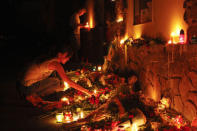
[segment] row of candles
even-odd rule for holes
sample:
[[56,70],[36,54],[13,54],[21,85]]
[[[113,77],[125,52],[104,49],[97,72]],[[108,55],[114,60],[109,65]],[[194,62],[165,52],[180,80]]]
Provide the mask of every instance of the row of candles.
[[169,39],[168,44],[185,44],[185,39],[184,30],[182,29],[181,28],[180,33],[179,35],[175,35],[175,34],[173,31],[171,34],[170,41]]
[[[56,122],[58,123],[62,123],[64,121],[68,123],[72,121],[78,121],[76,120],[84,118],[84,112],[80,109],[82,108],[77,108],[77,112],[76,110],[77,113],[72,114],[71,112],[67,112],[63,113],[64,112],[58,112],[56,115]],[[61,100],[61,102],[63,102],[67,104],[68,105],[70,104],[69,99],[66,97],[62,97]],[[67,82],[64,82],[64,90],[66,90],[70,87],[69,86]],[[102,70],[102,67],[100,66],[99,65],[97,70],[100,71]],[[94,90],[94,94],[97,94],[97,90]]]
[[79,108],[77,108],[77,112],[72,114],[70,111],[66,112],[60,112],[56,113],[56,122],[59,123],[63,123],[64,122],[69,123],[73,121],[78,121],[76,120],[84,118],[84,112]]
[[[185,38],[185,34],[183,29],[181,29],[179,34],[175,34],[173,31],[170,36],[170,41],[169,39],[168,44],[186,44],[185,40],[186,42]],[[121,45],[125,44],[126,46],[126,42],[129,42],[127,41],[131,42],[134,40],[131,38],[128,39],[128,36],[124,36],[126,37],[120,40],[120,45]]]

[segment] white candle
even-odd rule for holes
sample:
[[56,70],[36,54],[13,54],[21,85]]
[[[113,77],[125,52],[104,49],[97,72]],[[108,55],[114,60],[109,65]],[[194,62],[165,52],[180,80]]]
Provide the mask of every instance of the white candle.
[[57,113],[56,116],[56,122],[58,123],[62,123],[63,121],[63,113]]

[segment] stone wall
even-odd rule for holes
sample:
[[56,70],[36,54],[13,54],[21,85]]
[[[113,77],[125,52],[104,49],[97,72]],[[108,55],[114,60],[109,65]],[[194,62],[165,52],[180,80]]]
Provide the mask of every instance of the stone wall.
[[[197,35],[197,14],[196,16],[197,12],[197,0],[185,0],[183,7],[185,8],[184,19],[185,21],[188,25],[187,36],[187,40],[189,43],[193,43],[191,39],[192,39],[193,35],[194,36],[196,37]],[[196,41],[195,42],[196,44]]]
[[128,68],[134,70],[138,74],[140,83],[141,83],[142,89],[144,93],[147,97],[151,98],[156,101],[159,101],[163,97],[168,97],[171,101],[170,108],[174,109],[179,112],[189,120],[192,121],[197,115],[197,45],[193,44],[194,45],[166,45],[168,46],[162,45],[142,46],[138,47],[132,46],[128,47]]

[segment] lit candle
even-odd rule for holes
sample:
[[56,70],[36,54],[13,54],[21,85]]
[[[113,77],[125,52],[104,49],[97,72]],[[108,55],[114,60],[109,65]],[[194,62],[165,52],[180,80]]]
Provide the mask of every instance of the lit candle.
[[131,131],[138,131],[138,127],[136,123],[133,123],[131,129]]
[[180,44],[184,44],[184,31],[185,30],[181,29],[179,37],[179,42]]
[[71,121],[71,119],[72,115],[71,112],[66,112],[64,116],[65,121],[68,123],[72,122]]
[[98,93],[97,92],[96,88],[94,91],[94,94]]
[[69,104],[69,99],[65,97],[61,98],[62,103],[63,102],[67,102],[65,103]]
[[121,41],[120,39],[120,44],[124,44],[124,39],[122,39]]
[[68,83],[66,82],[64,82],[64,91],[66,91],[69,87]]
[[93,69],[93,71],[96,71],[96,66],[94,66]]
[[167,98],[163,97],[160,101],[162,105],[164,105],[165,108],[169,108],[170,104],[170,100]]
[[85,27],[88,28],[89,28],[89,23],[87,21]]
[[73,117],[73,121],[77,121],[79,118],[78,112],[77,114],[74,114]]
[[80,113],[80,118],[84,118],[84,112],[82,110]]
[[58,123],[62,123],[63,121],[63,113],[57,113],[56,116],[56,122]]
[[122,16],[118,16],[120,17],[116,20],[118,23],[123,21],[123,17]]
[[174,42],[175,33],[173,31],[171,34],[171,43],[175,43]]
[[100,66],[98,66],[98,71],[101,71],[102,69],[102,67]]
[[168,44],[172,44],[172,41],[170,40],[169,39]]
[[175,119],[175,123],[177,128],[180,129],[181,127],[182,125],[183,127],[183,119],[179,114]]

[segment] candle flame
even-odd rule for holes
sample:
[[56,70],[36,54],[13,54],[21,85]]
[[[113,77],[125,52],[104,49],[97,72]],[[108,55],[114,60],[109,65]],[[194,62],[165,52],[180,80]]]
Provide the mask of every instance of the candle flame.
[[85,27],[88,28],[90,27],[88,22],[87,21]]
[[124,44],[124,43],[128,38],[127,34],[125,37],[120,40],[120,44]]
[[79,115],[75,115],[74,117],[73,115],[73,121],[77,121],[79,119]]
[[169,99],[168,99],[164,97],[165,98],[163,98],[159,101],[167,108],[169,108],[170,104]]
[[123,21],[123,17],[121,16],[119,16],[119,18],[117,20],[118,23]]
[[94,15],[93,17],[94,11],[94,1],[92,0],[88,0],[88,16],[89,26],[90,28],[94,28]]
[[97,92],[96,88],[94,91],[94,94],[98,93]]
[[80,116],[82,118],[84,118],[84,114],[83,111],[81,111]]
[[175,35],[174,31],[173,33],[172,31],[171,36],[174,37]]
[[170,40],[169,39],[168,44],[172,44],[172,40]]
[[71,121],[71,114],[72,116],[71,112],[66,112],[64,116],[65,117],[65,121],[68,123],[72,122]]
[[64,90],[65,92],[68,88],[69,90],[69,86],[67,82],[64,82]]
[[61,101],[66,102],[68,105],[69,103],[69,99],[65,97],[61,98]]
[[101,71],[102,67],[100,66],[98,66],[98,71]]

